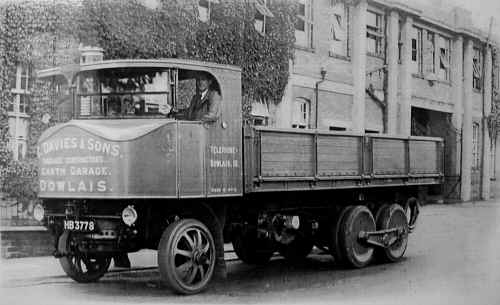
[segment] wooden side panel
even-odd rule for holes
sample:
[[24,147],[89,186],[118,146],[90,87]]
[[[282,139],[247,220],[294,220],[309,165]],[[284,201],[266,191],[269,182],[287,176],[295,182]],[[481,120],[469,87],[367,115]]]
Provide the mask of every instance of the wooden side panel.
[[205,194],[205,181],[204,166],[205,134],[204,127],[200,124],[185,124],[181,124],[182,128],[179,128],[178,141],[179,153],[178,151],[179,173],[179,196],[184,197],[201,196]]
[[341,189],[361,189],[367,187],[405,186],[414,185],[434,185],[442,182],[442,141],[436,138],[381,136],[362,135],[354,133],[322,132],[307,130],[291,130],[257,127],[250,133],[246,133],[245,144],[253,147],[245,147],[245,170],[251,170],[251,174],[246,173],[245,177],[253,181],[246,181],[246,192],[263,192]]
[[269,176],[274,177],[278,176],[299,177],[313,176],[314,168],[314,151],[313,147],[314,143],[314,139],[313,135],[309,134],[279,133],[275,132],[261,132],[261,175],[264,177]]
[[352,136],[319,135],[317,140],[318,164],[318,176],[350,176],[361,175],[360,169],[360,159],[362,152],[362,137]]
[[410,140],[410,174],[423,174],[438,173],[440,172],[439,165],[438,156],[439,142],[434,141],[430,141]]
[[405,145],[405,141],[400,139],[380,138],[373,138],[373,173],[376,175],[397,175],[406,174],[406,167],[405,156],[406,152]]

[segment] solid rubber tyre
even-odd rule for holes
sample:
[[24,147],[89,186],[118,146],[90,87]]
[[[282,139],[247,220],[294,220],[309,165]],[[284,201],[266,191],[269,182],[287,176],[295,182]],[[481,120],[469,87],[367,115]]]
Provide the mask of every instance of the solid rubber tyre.
[[195,219],[182,219],[172,223],[166,228],[161,237],[158,249],[158,261],[160,276],[162,283],[169,287],[177,293],[182,294],[195,294],[200,292],[205,289],[211,280],[214,272],[216,257],[216,252],[214,240],[210,231],[203,223]]
[[341,247],[339,237],[341,225],[342,221],[345,217],[355,206],[345,206],[333,219],[332,224],[330,231],[331,237],[329,249],[334,259],[336,264],[343,267],[346,263],[346,259],[343,251],[341,251]]
[[348,265],[355,268],[362,268],[370,263],[374,254],[374,249],[372,246],[368,245],[359,239],[359,233],[362,231],[366,232],[375,231],[376,227],[372,214],[366,206],[359,205],[348,211],[341,221],[340,225],[339,238],[340,252],[342,252]]
[[384,230],[399,227],[403,227],[403,233],[394,244],[387,248],[383,248],[377,249],[377,257],[379,257],[381,261],[388,262],[395,262],[400,261],[403,257],[407,247],[409,230],[407,218],[406,214],[404,210],[399,204],[393,204],[387,207],[381,212],[380,216],[377,220],[377,230]]
[[[97,282],[107,271],[111,262],[111,257],[100,256],[96,256],[74,253],[72,254],[68,254],[59,258],[59,263],[66,274],[75,281],[81,283]],[[67,236],[67,238],[63,238],[69,243],[71,242],[71,236]],[[70,232],[66,231],[62,234],[70,234]]]

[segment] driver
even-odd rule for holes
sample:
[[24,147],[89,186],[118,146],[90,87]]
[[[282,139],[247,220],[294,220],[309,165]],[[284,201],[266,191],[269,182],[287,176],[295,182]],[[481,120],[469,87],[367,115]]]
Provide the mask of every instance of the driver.
[[189,106],[186,112],[186,118],[189,120],[216,121],[220,117],[221,97],[218,91],[216,90],[213,78],[205,72],[201,72],[197,77],[198,91],[193,97]]

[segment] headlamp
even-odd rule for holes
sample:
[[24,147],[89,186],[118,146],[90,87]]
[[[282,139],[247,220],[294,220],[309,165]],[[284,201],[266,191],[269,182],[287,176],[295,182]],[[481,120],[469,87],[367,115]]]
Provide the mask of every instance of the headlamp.
[[136,221],[138,217],[138,216],[137,212],[133,206],[130,205],[123,209],[122,214],[122,219],[124,223],[128,226],[132,226]]

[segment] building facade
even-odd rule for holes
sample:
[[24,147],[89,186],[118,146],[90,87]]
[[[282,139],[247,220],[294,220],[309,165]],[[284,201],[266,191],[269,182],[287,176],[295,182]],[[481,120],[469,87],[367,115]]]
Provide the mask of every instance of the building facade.
[[[346,5],[329,0],[298,0],[298,21],[295,27],[296,41],[295,58],[291,64],[290,79],[282,102],[270,110],[268,121],[271,126],[287,128],[316,128],[335,131],[344,130],[405,136],[413,135],[442,137],[445,141],[445,187],[439,191],[445,198],[458,199],[465,201],[491,198],[491,179],[496,177],[497,160],[496,145],[491,145],[486,118],[490,114],[493,94],[498,89],[498,63],[493,63],[491,41],[487,35],[472,26],[471,13],[460,8],[444,9],[429,7],[411,7],[402,3],[374,0],[361,0],[355,5]],[[494,85],[492,79],[497,79]]]
[[[298,17],[295,26],[296,49],[294,59],[291,63],[290,78],[282,101],[276,105],[255,103],[252,112],[256,124],[287,128],[317,128],[323,130],[340,131],[344,130],[407,136],[414,135],[444,137],[446,150],[445,167],[446,183],[442,193],[444,197],[465,200],[490,198],[492,186],[490,180],[496,178],[500,162],[495,145],[491,145],[485,118],[489,115],[493,98],[498,90],[498,63],[494,63],[488,34],[475,29],[472,24],[471,13],[460,8],[413,7],[396,1],[376,0],[361,0],[355,5],[345,5],[335,0],[296,0]],[[28,112],[31,74],[27,68],[20,65],[12,74],[11,85],[15,100],[9,107],[10,142],[15,158],[20,159],[25,155],[29,119]],[[258,0],[256,4],[255,29],[265,34],[266,19],[274,16],[265,5],[270,1]],[[216,0],[200,1],[198,3],[198,14],[201,21],[206,21]],[[62,47],[57,47],[65,54],[76,55]]]

